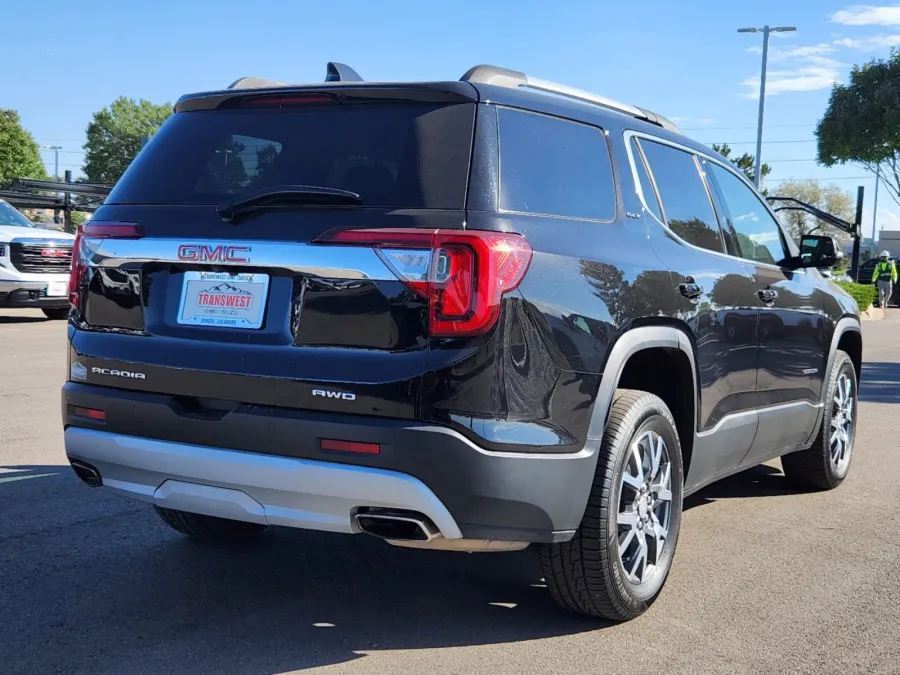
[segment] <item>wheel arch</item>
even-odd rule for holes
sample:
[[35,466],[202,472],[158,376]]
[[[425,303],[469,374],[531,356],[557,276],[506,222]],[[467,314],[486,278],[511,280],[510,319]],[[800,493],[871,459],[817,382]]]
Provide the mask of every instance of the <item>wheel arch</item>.
[[822,374],[820,397],[822,402],[815,424],[805,445],[807,446],[813,442],[824,415],[828,385],[838,349],[847,352],[853,363],[857,378],[857,388],[861,379],[862,371],[862,333],[859,318],[854,316],[844,316],[836,324]]
[[[688,473],[696,433],[699,402],[696,361],[692,342],[684,331],[673,326],[644,326],[633,328],[622,334],[613,345],[608,356],[595,400],[587,438],[597,443],[603,438],[616,390],[621,387],[646,391],[660,397],[669,407],[675,419],[681,443],[685,477]],[[689,387],[683,387],[686,379],[689,383]]]

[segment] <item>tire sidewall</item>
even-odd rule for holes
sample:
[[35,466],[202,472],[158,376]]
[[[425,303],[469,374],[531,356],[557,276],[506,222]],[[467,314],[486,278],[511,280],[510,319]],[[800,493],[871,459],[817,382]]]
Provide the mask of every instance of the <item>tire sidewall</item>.
[[[640,410],[626,442],[616,449],[616,457],[611,476],[609,508],[607,523],[607,543],[613,587],[624,604],[638,611],[642,606],[651,603],[661,591],[670,570],[680,530],[682,508],[683,472],[680,442],[669,411],[662,403],[651,402]],[[652,578],[642,584],[637,585],[628,580],[619,555],[617,516],[622,487],[622,478],[634,441],[647,430],[656,431],[664,440],[668,450],[672,473],[672,501],[669,534],[660,568]]]

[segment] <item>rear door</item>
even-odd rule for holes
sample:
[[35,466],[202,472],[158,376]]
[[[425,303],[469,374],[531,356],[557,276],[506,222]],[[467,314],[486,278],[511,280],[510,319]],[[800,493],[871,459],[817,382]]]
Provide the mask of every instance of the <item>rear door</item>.
[[[79,245],[78,322],[71,358],[87,382],[176,395],[184,405],[206,409],[215,400],[403,418],[417,417],[422,374],[428,350],[428,302],[413,288],[417,276],[429,272],[431,250],[410,250],[394,230],[462,229],[476,104],[457,94],[376,88],[347,94],[243,95],[237,99],[217,98],[206,106],[196,101],[172,116],[136,159],[91,222],[99,236],[84,237]],[[216,207],[257,191],[281,186],[312,186],[357,192],[363,205],[268,203],[226,223]],[[384,231],[384,238],[369,235],[370,245],[340,245],[334,234],[350,227]]]
[[758,309],[749,268],[726,253],[726,242],[705,177],[707,163],[689,150],[661,140],[639,137],[637,171],[650,170],[642,180],[645,205],[664,227],[651,229],[651,246],[672,272],[678,302],[676,318],[688,327],[696,350],[696,362],[700,389],[698,419],[699,440],[695,446],[688,483],[693,485],[736,466],[751,445],[756,431],[755,402]]
[[760,417],[760,430],[746,461],[762,460],[776,451],[807,440],[817,417],[828,347],[833,327],[826,324],[822,291],[814,277],[816,271],[790,270],[782,265],[791,252],[777,220],[745,181],[732,171],[714,162],[709,162],[710,172],[720,197],[728,226],[735,232],[734,253],[752,264],[760,313],[759,324],[759,359],[756,388]]

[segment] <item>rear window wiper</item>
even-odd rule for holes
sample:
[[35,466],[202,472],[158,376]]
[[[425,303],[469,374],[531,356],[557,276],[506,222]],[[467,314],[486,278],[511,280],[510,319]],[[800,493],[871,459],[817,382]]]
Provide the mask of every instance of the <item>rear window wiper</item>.
[[282,208],[292,206],[362,206],[362,200],[359,194],[346,190],[326,187],[299,185],[283,185],[265,188],[227,200],[216,207],[217,212],[225,222],[236,222],[237,217],[245,213],[272,208]]

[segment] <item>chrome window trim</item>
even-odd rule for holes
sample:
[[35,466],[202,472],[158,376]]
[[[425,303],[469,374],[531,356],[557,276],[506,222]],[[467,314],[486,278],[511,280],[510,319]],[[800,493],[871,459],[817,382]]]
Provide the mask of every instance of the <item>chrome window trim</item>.
[[[85,236],[82,240],[82,252],[90,267],[114,268],[131,263],[170,263],[202,268],[256,267],[286,269],[292,272],[333,279],[348,279],[382,281],[398,281],[397,277],[385,264],[374,248],[361,246],[319,245],[297,242],[253,240],[206,240],[171,238],[113,239],[93,239]],[[178,257],[178,248],[183,245],[248,247],[242,254],[249,261],[243,262],[185,260]]]
[[[754,190],[748,180],[719,160],[705,153],[685,145],[641,131],[626,130],[623,135],[625,140],[626,152],[638,196],[644,211],[657,222],[672,236],[682,244],[695,250],[737,261],[783,272],[788,271],[794,274],[807,274],[805,269],[789,270],[780,266],[731,255],[725,251],[719,252],[696,246],[683,239],[670,229],[666,223],[659,220],[649,208],[642,190],[638,176],[631,144],[631,138],[643,138],[649,141],[667,145],[689,153],[697,157],[701,157],[722,167],[737,177]],[[786,237],[780,223],[772,210],[764,201],[760,200],[764,207],[775,220],[782,237]],[[650,179],[655,189],[655,179],[647,166]],[[659,198],[661,211],[664,215],[664,208]]]

